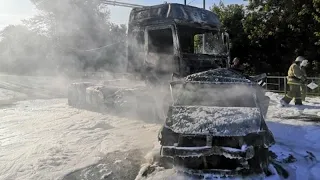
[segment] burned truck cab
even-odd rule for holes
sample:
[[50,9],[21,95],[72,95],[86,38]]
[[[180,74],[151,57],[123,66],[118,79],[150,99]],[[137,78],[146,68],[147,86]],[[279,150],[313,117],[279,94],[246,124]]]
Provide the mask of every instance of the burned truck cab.
[[213,69],[220,67],[227,67],[229,59],[229,42],[227,33],[221,32],[221,24],[216,14],[207,10],[185,5],[173,3],[168,3],[159,5],[136,8],[132,9],[130,16],[128,27],[128,41],[127,52],[128,62],[127,67],[129,72],[136,74],[141,74],[144,76],[150,74],[156,75],[158,77],[170,76],[173,74],[180,77],[184,77],[188,75],[206,70]]

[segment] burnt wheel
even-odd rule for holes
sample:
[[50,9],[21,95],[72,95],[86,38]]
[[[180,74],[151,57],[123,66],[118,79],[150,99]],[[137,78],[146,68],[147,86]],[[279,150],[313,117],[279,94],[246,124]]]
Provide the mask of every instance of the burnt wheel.
[[269,160],[269,152],[268,148],[259,147],[255,147],[255,154],[253,158],[248,160],[249,165],[250,169],[251,172],[256,173],[261,173],[265,172],[266,173],[268,172]]

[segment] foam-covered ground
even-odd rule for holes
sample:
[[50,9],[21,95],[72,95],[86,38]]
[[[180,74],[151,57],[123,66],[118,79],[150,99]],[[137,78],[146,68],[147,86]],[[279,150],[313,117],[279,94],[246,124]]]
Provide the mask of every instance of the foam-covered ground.
[[104,158],[107,154],[118,150],[123,151],[138,149],[150,149],[155,140],[158,129],[158,125],[146,124],[141,121],[100,114],[83,110],[79,110],[72,108],[67,105],[66,99],[52,99],[50,100],[41,100],[23,101],[4,109],[0,109],[0,115],[1,119],[0,128],[0,179],[9,180],[15,180],[58,179],[73,171],[93,164]]
[[[29,180],[62,179],[68,174],[79,169],[84,168],[97,163],[111,156],[114,161],[121,167],[127,163],[126,158],[130,158],[131,155],[145,154],[156,140],[156,135],[160,125],[148,124],[139,120],[123,118],[118,116],[108,115],[73,108],[67,105],[67,99],[59,97],[65,97],[67,88],[71,80],[61,77],[45,77],[23,76],[8,75],[0,74],[0,180]],[[103,165],[99,165],[103,171],[102,175],[104,176],[111,172]],[[139,165],[135,165],[137,169],[136,174],[139,169]]]
[[[289,167],[297,179],[320,179],[320,112],[320,97],[307,98],[303,106],[294,106],[292,101],[290,106],[281,108],[277,104],[282,97],[281,95],[273,93],[266,93],[271,99],[271,103],[275,103],[270,106],[268,113],[268,125],[275,136],[277,144],[272,149],[277,152],[291,153],[297,158],[297,162],[288,165]],[[307,152],[313,153],[311,155]]]
[[[9,180],[66,179],[67,175],[77,170],[81,171],[85,176],[67,176],[81,179],[93,180],[98,178],[89,175],[95,168],[87,168],[91,165],[102,167],[104,179],[121,179],[121,174],[125,174],[136,168],[138,163],[130,163],[137,160],[132,156],[138,156],[137,150],[142,154],[151,149],[156,141],[159,125],[144,122],[139,120],[123,118],[118,116],[108,115],[76,109],[68,106],[66,99],[50,99],[42,100],[38,99],[21,101],[18,97],[28,98],[32,88],[41,94],[49,95],[44,80],[23,80],[12,77],[7,81],[0,81],[0,100],[16,99],[10,106],[2,105],[0,111],[0,179]],[[320,124],[318,120],[320,109],[320,98],[308,98],[304,106],[298,108],[294,106],[282,108],[277,107],[277,103],[282,96],[272,93],[268,93],[272,101],[269,109],[267,122],[277,141],[276,145],[272,148],[278,155],[291,153],[296,157],[297,161],[288,165],[291,179],[320,179]],[[175,170],[163,170],[159,169],[148,179],[174,179]],[[137,173],[135,169],[131,174]],[[127,177],[131,179],[129,173]]]

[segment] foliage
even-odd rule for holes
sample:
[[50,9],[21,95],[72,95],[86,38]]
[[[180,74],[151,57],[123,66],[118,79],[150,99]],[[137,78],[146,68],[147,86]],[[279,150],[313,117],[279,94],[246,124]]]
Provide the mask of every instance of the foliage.
[[299,55],[305,56],[309,60],[311,65],[308,70],[309,75],[319,76],[319,43],[320,38],[319,27],[320,23],[319,14],[320,0],[309,1],[287,0],[280,1],[270,0],[250,0],[248,6],[232,5],[226,6],[222,3],[213,6],[212,10],[219,16],[226,30],[231,34],[232,42],[232,56],[240,57],[244,62],[249,64],[251,70],[254,70],[255,73],[267,72],[274,75],[286,75],[287,69],[295,58]]
[[235,4],[236,5],[230,5],[226,6],[221,2],[220,1],[219,5],[215,5],[210,9],[218,15],[223,25],[224,30],[228,32],[230,36],[231,42],[231,55],[234,57],[240,57],[241,61],[246,64],[246,66],[247,72],[253,68],[249,65],[250,63],[250,58],[249,60],[250,55],[249,48],[249,40],[246,33],[243,28],[242,21],[245,17],[245,15],[244,6]]

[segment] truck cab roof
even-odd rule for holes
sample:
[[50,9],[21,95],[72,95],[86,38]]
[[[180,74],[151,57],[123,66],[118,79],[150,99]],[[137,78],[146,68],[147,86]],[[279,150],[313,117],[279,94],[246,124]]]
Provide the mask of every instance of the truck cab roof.
[[173,23],[187,25],[191,25],[201,27],[205,27],[214,29],[218,29],[221,27],[221,23],[217,15],[210,11],[196,7],[174,3],[167,3],[163,4],[151,6],[148,6],[133,8],[130,14],[129,23],[129,27],[130,25],[137,26],[142,26],[151,24],[156,23],[156,24],[163,23]]

